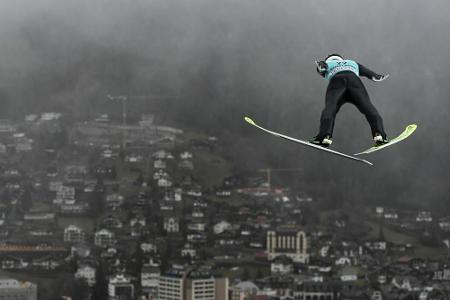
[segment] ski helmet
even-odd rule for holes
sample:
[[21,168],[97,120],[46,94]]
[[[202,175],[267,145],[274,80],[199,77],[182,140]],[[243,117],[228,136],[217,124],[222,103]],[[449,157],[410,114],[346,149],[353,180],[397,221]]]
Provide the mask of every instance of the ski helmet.
[[325,60],[326,62],[333,61],[342,61],[343,59],[341,55],[336,53],[334,53],[329,55],[328,55]]

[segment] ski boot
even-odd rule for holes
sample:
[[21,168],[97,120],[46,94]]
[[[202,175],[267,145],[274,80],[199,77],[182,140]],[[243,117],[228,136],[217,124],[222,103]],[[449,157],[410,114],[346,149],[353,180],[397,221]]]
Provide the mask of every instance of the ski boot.
[[377,133],[376,133],[374,137],[373,138],[373,139],[375,143],[375,147],[376,147],[389,143],[389,140],[387,138],[383,138],[381,134]]
[[311,143],[325,148],[327,148],[332,144],[332,140],[330,136],[326,136],[325,138],[321,139],[316,136],[308,141]]

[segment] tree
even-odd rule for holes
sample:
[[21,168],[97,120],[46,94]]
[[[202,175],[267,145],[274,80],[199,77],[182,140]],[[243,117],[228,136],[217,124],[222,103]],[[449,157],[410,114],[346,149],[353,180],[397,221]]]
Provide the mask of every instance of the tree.
[[106,270],[105,270],[103,261],[100,261],[99,265],[96,271],[96,282],[93,288],[92,295],[92,299],[101,300],[107,300],[108,298],[108,284]]

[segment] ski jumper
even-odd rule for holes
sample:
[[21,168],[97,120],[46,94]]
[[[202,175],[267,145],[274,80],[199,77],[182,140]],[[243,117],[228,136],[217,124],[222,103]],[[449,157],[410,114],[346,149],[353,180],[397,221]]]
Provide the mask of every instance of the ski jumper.
[[364,114],[371,128],[373,137],[378,133],[382,135],[383,139],[386,139],[386,134],[383,125],[383,120],[374,106],[371,102],[365,87],[359,77],[363,76],[368,78],[372,78],[379,75],[353,60],[347,60],[337,61],[333,60],[326,63],[327,67],[323,73],[318,70],[319,74],[329,81],[326,93],[325,103],[325,107],[322,112],[320,122],[320,130],[317,139],[322,139],[327,136],[332,137],[336,115],[340,109],[342,105],[348,102],[354,104],[362,114]]

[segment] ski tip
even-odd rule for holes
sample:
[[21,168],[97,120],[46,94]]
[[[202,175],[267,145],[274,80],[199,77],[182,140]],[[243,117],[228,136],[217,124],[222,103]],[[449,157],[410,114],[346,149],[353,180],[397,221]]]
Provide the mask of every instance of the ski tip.
[[248,123],[254,125],[255,125],[255,122],[250,118],[246,116],[245,115],[244,120]]
[[411,124],[407,126],[407,130],[408,129],[413,131],[416,130],[417,126],[417,124]]
[[371,166],[373,166],[373,162],[372,164],[371,162],[366,160],[363,160],[361,161]]

